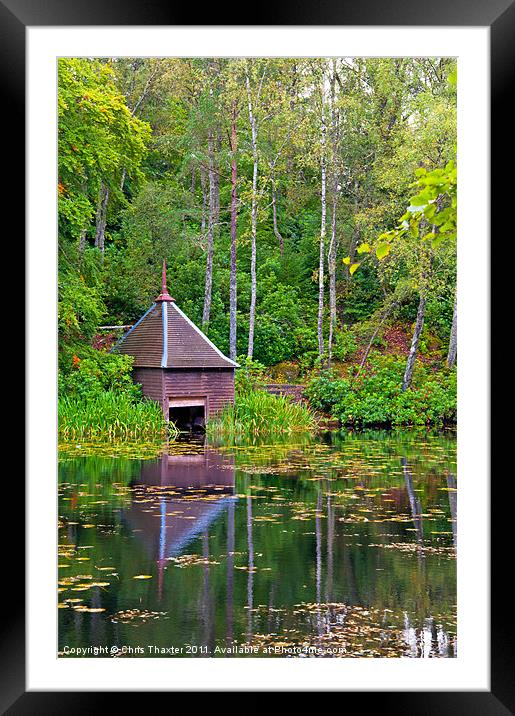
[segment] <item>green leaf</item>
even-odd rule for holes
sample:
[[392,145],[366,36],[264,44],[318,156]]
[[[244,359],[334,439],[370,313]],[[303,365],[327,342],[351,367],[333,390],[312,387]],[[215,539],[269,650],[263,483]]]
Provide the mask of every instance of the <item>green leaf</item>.
[[425,206],[428,202],[428,198],[427,194],[423,193],[421,193],[417,195],[410,199],[410,205],[414,207],[421,207]]
[[379,243],[376,249],[376,255],[379,260],[381,260],[387,256],[390,252],[391,247],[390,244],[384,243]]

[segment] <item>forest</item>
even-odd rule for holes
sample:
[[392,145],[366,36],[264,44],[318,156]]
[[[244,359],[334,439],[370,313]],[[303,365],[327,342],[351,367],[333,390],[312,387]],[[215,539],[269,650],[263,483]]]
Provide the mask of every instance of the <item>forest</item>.
[[[80,403],[82,425],[98,419],[84,416],[85,407],[105,416],[127,413],[127,423],[160,424],[159,411],[146,404],[132,382],[130,357],[109,352],[115,340],[147,310],[159,291],[162,262],[167,261],[169,291],[182,309],[225,354],[238,361],[236,410],[252,410],[254,396],[269,381],[304,385],[310,411],[329,414],[345,425],[442,425],[456,420],[457,309],[456,304],[456,61],[451,58],[62,58],[58,64],[58,307],[60,420],[72,424]],[[305,426],[312,419],[292,409],[293,418]],[[259,414],[267,414],[261,397]]]

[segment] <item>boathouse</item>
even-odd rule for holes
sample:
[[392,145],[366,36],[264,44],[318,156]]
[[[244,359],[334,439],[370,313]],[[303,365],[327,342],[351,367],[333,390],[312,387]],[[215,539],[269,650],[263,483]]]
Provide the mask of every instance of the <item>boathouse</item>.
[[234,403],[234,372],[238,364],[224,355],[190,319],[182,312],[168,292],[166,282],[166,264],[163,262],[162,291],[148,310],[121,339],[113,350],[134,356],[133,380],[142,385],[143,394],[161,404],[167,420],[172,420],[180,427],[192,428],[203,427],[206,421],[228,404]]

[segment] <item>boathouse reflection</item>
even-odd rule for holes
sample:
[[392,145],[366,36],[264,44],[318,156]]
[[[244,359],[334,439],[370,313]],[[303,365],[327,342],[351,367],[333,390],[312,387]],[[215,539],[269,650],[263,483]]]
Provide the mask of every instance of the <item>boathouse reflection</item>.
[[[129,508],[124,510],[122,520],[134,534],[137,540],[143,544],[148,555],[158,564],[158,600],[163,597],[164,572],[170,559],[185,553],[191,543],[197,538],[202,537],[204,557],[209,557],[209,530],[214,523],[228,513],[228,524],[234,529],[235,476],[234,457],[214,451],[205,446],[192,445],[192,452],[181,452],[177,454],[163,454],[159,460],[143,462],[140,476],[132,482],[132,487],[145,486],[158,491],[159,510],[158,519],[154,510],[149,510],[145,500],[133,499]],[[234,542],[234,534],[228,534],[228,549]],[[209,591],[209,585],[205,583],[205,589]],[[233,575],[228,575],[229,582]]]
[[177,454],[163,454],[159,460],[143,462],[140,477],[132,482],[132,486],[142,485],[167,489],[159,490],[160,519],[156,519],[145,502],[133,500],[130,507],[124,510],[123,521],[145,546],[148,553],[158,561],[180,555],[191,541],[209,531],[209,526],[223,514],[234,500],[235,473],[233,456],[225,456],[206,447],[197,452]]

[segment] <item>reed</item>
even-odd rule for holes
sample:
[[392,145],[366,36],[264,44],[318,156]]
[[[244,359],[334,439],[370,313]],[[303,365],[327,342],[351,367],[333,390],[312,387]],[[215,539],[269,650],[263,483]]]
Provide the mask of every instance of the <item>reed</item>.
[[58,429],[59,437],[64,440],[92,439],[111,440],[117,439],[136,440],[163,439],[169,434],[174,438],[178,433],[173,423],[166,424],[161,407],[157,402],[149,400],[136,401],[130,396],[112,391],[105,391],[96,396],[85,398],[62,396],[58,402]]
[[235,404],[227,407],[217,416],[209,421],[207,425],[207,433],[212,437],[237,438],[251,436],[289,435],[298,432],[313,432],[316,428],[316,418],[312,411],[307,407],[301,404],[295,403],[288,397],[272,395],[260,390],[255,390],[237,394]]

